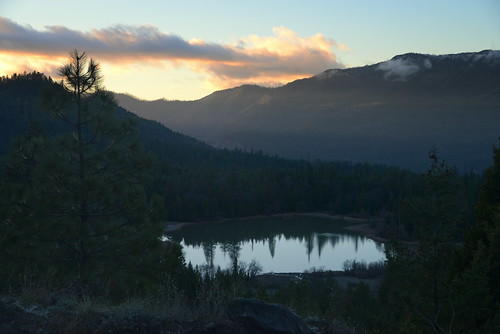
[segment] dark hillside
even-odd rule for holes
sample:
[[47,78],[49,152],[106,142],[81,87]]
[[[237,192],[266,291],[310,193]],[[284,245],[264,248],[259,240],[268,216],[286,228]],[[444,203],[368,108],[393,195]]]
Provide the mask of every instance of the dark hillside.
[[[80,135],[81,127],[68,128],[56,125],[50,114],[39,110],[40,93],[54,83],[41,74],[35,73],[0,79],[0,143],[8,164],[8,172],[0,176],[0,224],[1,278],[0,328],[9,331],[32,332],[39,327],[44,331],[123,332],[124,328],[142,332],[162,331],[169,308],[176,325],[171,329],[176,332],[214,332],[213,319],[221,319],[222,305],[239,295],[252,296],[287,305],[305,316],[317,316],[360,321],[355,330],[366,328],[374,331],[396,333],[412,328],[418,332],[459,323],[457,328],[495,328],[497,299],[492,298],[495,294],[495,244],[498,204],[491,195],[497,180],[497,163],[486,173],[485,184],[477,202],[480,178],[472,172],[458,176],[432,152],[431,165],[425,176],[395,167],[347,162],[295,161],[267,156],[261,152],[219,150],[134,115],[107,100],[106,117],[120,125],[113,116],[135,118],[138,131],[138,140],[154,159],[152,164],[131,137],[108,127],[102,111],[87,105],[89,112],[83,123],[80,115],[60,114],[64,119],[95,126],[84,128],[91,139],[97,138],[96,132],[107,129],[113,136],[110,140],[95,142],[99,152],[83,161],[77,159],[74,131]],[[377,294],[364,283],[354,286],[334,274],[313,270],[298,280],[290,280],[274,291],[260,285],[252,291],[250,279],[260,270],[257,263],[245,265],[236,258],[227,270],[197,269],[185,264],[181,247],[173,241],[158,243],[165,226],[163,220],[178,221],[220,220],[245,216],[317,211],[363,218],[379,217],[360,227],[376,236],[400,240],[387,245],[387,264],[345,261],[345,274],[367,275],[384,273]],[[237,227],[249,238],[272,235],[275,228],[271,218],[261,230],[250,222]],[[181,317],[203,319],[199,314],[208,318],[211,325],[184,328]],[[73,165],[88,161],[89,172],[85,179]],[[297,229],[307,228],[315,220],[297,221],[286,220]],[[234,235],[229,227],[223,240],[236,249]],[[154,230],[141,222],[149,215],[154,215]],[[480,207],[477,224],[473,224],[473,208],[476,203]],[[76,229],[75,218],[93,217]],[[51,91],[62,101],[67,98],[54,86]],[[239,92],[257,92],[260,88],[245,86]],[[161,198],[168,214],[161,217]],[[115,150],[112,146],[123,139],[126,143]],[[203,224],[200,233],[205,228],[217,233],[209,224]],[[151,238],[151,243],[134,240],[142,237]],[[80,198],[94,200],[84,207]],[[422,320],[422,314],[433,321],[430,325]],[[334,326],[335,332],[345,332],[343,327]],[[455,309],[465,316],[455,319]],[[77,210],[91,206],[87,213]],[[496,163],[499,155],[496,147],[494,154]],[[81,256],[74,251],[80,244]],[[135,204],[137,212],[127,210]],[[148,208],[150,197],[155,205]],[[465,240],[462,233],[470,231]],[[131,228],[118,233],[119,228]],[[116,221],[119,225],[105,226]]]
[[328,70],[313,77],[296,81],[279,88],[265,88],[253,86],[243,86],[214,93],[200,100],[187,102],[161,100],[150,102],[138,101],[126,96],[118,95],[119,103],[142,117],[156,120],[173,129],[200,139],[216,147],[235,147],[258,150],[291,158],[333,160],[346,160],[394,165],[420,171],[425,168],[426,152],[432,148],[437,149],[445,160],[463,170],[482,171],[491,164],[490,150],[499,135],[500,113],[500,51],[487,51],[439,56],[416,54],[404,54],[378,64],[356,68]]
[[[266,155],[259,151],[251,152],[216,149],[195,139],[172,131],[155,121],[145,120],[119,107],[117,111],[119,117],[133,117],[136,121],[139,137],[145,150],[150,152],[156,162],[147,190],[163,195],[168,220],[179,221],[206,220],[288,212],[327,211],[338,214],[386,215],[398,208],[402,199],[419,193],[422,189],[416,174],[394,167],[346,162],[321,162],[293,161]],[[23,135],[31,124],[36,123],[48,136],[69,130],[59,126],[48,113],[39,111],[39,98],[44,85],[54,85],[51,81],[41,74],[36,73],[1,79],[0,85],[0,146],[1,158],[10,149],[13,138]],[[251,86],[237,88],[245,96],[250,93],[256,94],[267,89]]]

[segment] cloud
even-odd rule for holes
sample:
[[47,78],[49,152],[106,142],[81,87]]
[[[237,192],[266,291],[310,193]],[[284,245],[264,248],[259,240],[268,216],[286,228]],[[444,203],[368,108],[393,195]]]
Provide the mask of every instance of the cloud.
[[15,52],[6,52],[0,51],[0,75],[5,75],[17,73],[37,71],[53,77],[57,77],[58,68],[64,63],[67,62],[67,54],[63,56],[49,56],[36,54]]
[[423,64],[426,69],[428,69],[432,68],[432,61],[431,63],[430,59],[425,59],[424,62],[424,64]]
[[133,26],[125,25],[116,25],[108,28],[85,31],[74,30],[61,26],[49,26],[42,30],[37,30],[29,26],[24,26],[0,16],[0,52],[4,55],[19,55],[28,58],[25,62],[34,66],[47,60],[44,67],[53,71],[55,66],[54,57],[65,57],[70,50],[75,49],[84,50],[91,56],[101,62],[111,66],[126,66],[132,64],[138,64],[163,68],[167,63],[176,66],[184,66],[207,77],[214,84],[221,88],[225,88],[243,83],[251,83],[271,85],[282,84],[291,80],[319,73],[329,68],[340,68],[345,67],[337,59],[333,49],[346,50],[348,47],[320,34],[302,38],[295,32],[283,26],[273,28],[273,36],[261,36],[253,35],[242,38],[232,44],[223,44],[211,43],[198,39],[186,40],[179,36],[162,32],[157,27],[150,25]]
[[420,68],[418,64],[416,64],[409,60],[402,58],[396,58],[382,63],[376,68],[379,70],[386,71],[385,78],[389,79],[400,80],[406,80],[406,78],[412,74],[417,72]]
[[163,59],[168,58],[226,60],[234,59],[235,55],[234,51],[219,45],[204,43],[190,43],[175,35],[162,33],[158,28],[150,25],[136,26],[118,25],[103,29],[94,29],[87,32],[82,32],[59,26],[48,26],[45,31],[38,31],[28,26],[24,27],[8,19],[0,17],[0,50],[14,52],[23,52],[40,53],[51,55],[67,54],[69,48],[79,48],[97,57],[106,59],[110,58],[122,60],[131,59]]
[[308,37],[301,37],[295,32],[282,26],[273,28],[274,35],[265,37],[253,35],[241,39],[231,47],[245,57],[238,58],[242,63],[222,62],[217,62],[205,64],[206,70],[217,80],[229,80],[232,86],[243,83],[247,80],[260,84],[269,85],[277,85],[297,78],[316,74],[330,68],[344,68],[343,64],[338,61],[332,49],[337,47],[336,42],[332,39],[327,38],[320,34]]

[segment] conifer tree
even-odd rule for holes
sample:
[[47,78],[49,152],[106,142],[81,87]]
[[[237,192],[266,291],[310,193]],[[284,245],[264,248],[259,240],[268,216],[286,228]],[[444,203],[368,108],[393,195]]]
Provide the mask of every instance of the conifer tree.
[[485,172],[485,180],[480,193],[479,200],[476,207],[476,223],[467,232],[464,239],[463,245],[458,253],[457,260],[453,269],[453,281],[459,293],[457,297],[460,308],[464,310],[457,322],[458,329],[472,333],[498,333],[500,329],[500,262],[499,258],[500,250],[500,147],[493,147],[493,165]]
[[456,227],[461,215],[460,203],[456,197],[457,191],[452,181],[453,174],[444,161],[440,160],[435,152],[431,151],[429,155],[432,162],[430,169],[423,176],[426,183],[427,193],[424,199],[408,204],[412,212],[410,218],[414,224],[418,241],[416,245],[410,245],[395,241],[385,247],[388,260],[390,290],[394,309],[401,313],[398,317],[402,327],[412,333],[451,333],[453,324],[457,315],[456,304],[454,292],[449,276],[453,261],[453,256],[456,243]]
[[133,122],[127,119],[119,119],[115,114],[117,108],[113,95],[103,89],[99,64],[82,52],[75,50],[70,53],[70,61],[60,69],[61,84],[49,86],[42,99],[41,106],[59,120],[63,135],[48,137],[34,129],[17,141],[7,162],[7,180],[3,190],[9,201],[4,214],[2,228],[5,237],[0,242],[2,250],[11,263],[9,267],[13,273],[52,274],[56,278],[71,280],[82,295],[90,288],[98,289],[99,285],[113,280],[115,285],[137,283],[161,263],[159,259],[160,239],[162,228],[158,214],[160,205],[150,205],[144,190],[144,184],[150,161],[135,140]]

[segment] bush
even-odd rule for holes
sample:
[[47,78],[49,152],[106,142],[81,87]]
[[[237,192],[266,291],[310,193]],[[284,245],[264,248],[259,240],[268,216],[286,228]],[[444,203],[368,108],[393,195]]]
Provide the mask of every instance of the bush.
[[371,278],[378,277],[384,274],[386,269],[386,262],[382,260],[374,262],[366,263],[365,261],[347,260],[343,262],[343,268],[344,272],[355,276],[359,278]]

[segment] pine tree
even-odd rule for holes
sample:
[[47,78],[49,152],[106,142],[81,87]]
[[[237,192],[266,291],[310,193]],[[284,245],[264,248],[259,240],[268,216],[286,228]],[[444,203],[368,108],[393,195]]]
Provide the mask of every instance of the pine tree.
[[481,190],[476,212],[476,224],[469,229],[465,236],[463,246],[459,252],[453,270],[453,281],[458,292],[458,303],[464,311],[456,323],[460,330],[470,333],[498,333],[500,329],[500,262],[499,258],[500,250],[500,147],[493,147],[493,165],[485,172],[485,180]]
[[419,201],[408,203],[413,214],[411,218],[419,241],[414,245],[397,242],[387,245],[386,251],[389,267],[389,282],[392,300],[399,315],[401,327],[405,327],[408,332],[421,333],[450,333],[457,314],[453,288],[449,278],[456,241],[456,229],[461,213],[456,189],[452,182],[453,173],[444,162],[440,160],[435,152],[430,152],[429,156],[432,162],[431,167],[423,176],[427,187],[426,197]]
[[150,205],[144,190],[144,184],[150,163],[148,157],[141,149],[134,135],[134,123],[127,119],[118,119],[115,113],[117,107],[112,94],[103,90],[99,64],[85,54],[75,50],[70,53],[70,61],[60,69],[61,84],[49,86],[42,99],[41,106],[59,120],[64,134],[52,137],[45,136],[38,131],[33,130],[16,142],[7,162],[7,181],[3,188],[4,196],[9,202],[4,213],[2,228],[4,236],[0,244],[13,272],[44,274],[52,273],[54,277],[72,280],[81,294],[110,280],[127,284],[142,280],[147,272],[154,272],[154,267],[160,264],[159,255],[162,227],[158,214],[160,205]]

